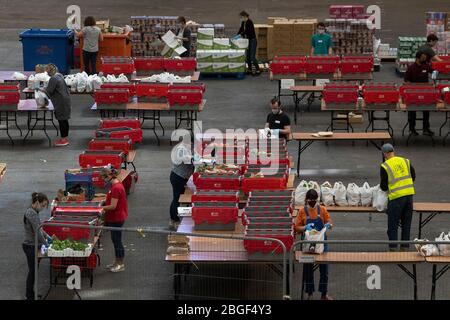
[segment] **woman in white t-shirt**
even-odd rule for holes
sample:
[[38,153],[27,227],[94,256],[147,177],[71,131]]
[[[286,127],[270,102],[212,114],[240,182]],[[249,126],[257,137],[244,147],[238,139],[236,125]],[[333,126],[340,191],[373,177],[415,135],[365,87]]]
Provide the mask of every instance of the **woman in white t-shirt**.
[[80,32],[76,32],[77,36],[84,39],[83,46],[83,54],[84,70],[88,75],[97,74],[96,64],[99,48],[99,41],[103,41],[103,36],[100,28],[96,26],[96,22],[93,16],[88,16],[84,21],[84,26]]

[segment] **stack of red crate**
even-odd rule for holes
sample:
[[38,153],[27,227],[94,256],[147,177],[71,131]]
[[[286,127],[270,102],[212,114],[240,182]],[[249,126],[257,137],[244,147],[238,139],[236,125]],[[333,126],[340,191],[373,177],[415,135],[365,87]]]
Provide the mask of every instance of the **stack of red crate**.
[[134,61],[131,57],[101,57],[102,66],[101,70],[104,75],[116,75],[124,74],[130,79],[135,70]]
[[18,83],[0,83],[0,111],[15,111],[18,109],[18,105],[20,100],[20,87]]
[[[252,191],[249,196],[242,218],[245,229],[245,237],[267,238],[271,238],[279,240],[285,245],[286,250],[290,250],[294,240],[293,217],[292,219],[293,205],[293,192],[288,190],[272,190],[268,191]],[[245,239],[244,246],[249,255],[259,254],[282,254],[284,250],[280,243],[276,241],[263,240]]]

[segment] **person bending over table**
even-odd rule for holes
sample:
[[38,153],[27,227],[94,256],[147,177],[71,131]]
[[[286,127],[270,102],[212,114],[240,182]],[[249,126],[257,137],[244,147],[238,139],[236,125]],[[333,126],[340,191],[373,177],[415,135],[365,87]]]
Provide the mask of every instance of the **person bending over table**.
[[[430,64],[427,61],[427,54],[419,51],[416,55],[416,59],[414,64],[410,65],[406,71],[404,80],[406,84],[415,83],[429,83],[429,75],[432,71]],[[430,130],[430,111],[423,111],[423,134],[433,136],[434,132]],[[416,111],[408,111],[408,119],[410,134],[411,134],[417,137],[418,133],[415,128],[416,124]]]
[[[388,221],[388,228],[387,233],[390,241],[398,241],[398,228],[401,221],[401,237],[401,241],[410,241],[410,233],[413,210],[413,196],[415,192],[414,188],[415,170],[408,159],[396,156],[395,157],[394,148],[391,144],[384,144],[381,149],[386,160],[381,164],[380,171],[380,189],[388,192],[388,205],[387,209]],[[390,251],[397,251],[398,245],[389,245]],[[409,244],[401,245],[401,250],[408,250]]]
[[176,230],[180,223],[180,219],[178,215],[179,199],[184,192],[186,184],[194,171],[193,159],[191,149],[191,135],[189,133],[182,137],[180,142],[172,151],[171,155],[173,164],[170,176],[170,180],[173,192],[173,198],[170,207],[170,215],[169,230]]
[[96,66],[99,49],[99,42],[103,41],[103,37],[102,32],[100,28],[96,26],[96,21],[94,17],[89,16],[84,19],[84,27],[79,31],[75,31],[78,38],[84,38],[83,45],[83,53],[84,70],[88,75],[92,75],[97,74]]
[[278,130],[279,136],[281,138],[288,139],[291,133],[291,128],[290,124],[291,124],[289,116],[282,111],[281,106],[281,102],[275,97],[271,99],[270,104],[272,112],[267,116],[266,124],[265,127],[275,131]]
[[43,90],[51,100],[54,107],[54,114],[59,124],[60,129],[61,139],[53,144],[57,147],[61,147],[69,145],[68,135],[69,133],[69,121],[71,114],[71,102],[70,91],[67,86],[63,75],[58,72],[58,68],[53,64],[51,63],[46,66],[46,70],[50,78],[47,88],[43,89]]
[[[333,227],[330,215],[325,206],[320,205],[318,202],[318,194],[316,190],[311,189],[306,193],[305,200],[305,206],[299,210],[295,223],[295,232],[303,234],[307,231],[314,230],[320,231],[324,228],[330,229]],[[314,286],[314,279],[313,264],[304,264],[303,273],[305,284],[305,291],[308,295],[308,300],[312,300],[315,289]],[[320,275],[319,290],[321,293],[321,300],[332,300],[334,299],[327,294],[328,290],[328,264],[320,264],[319,267]],[[324,244],[324,252],[328,252],[328,244]]]
[[22,247],[27,259],[28,269],[28,273],[26,283],[26,300],[35,300],[34,284],[35,280],[35,239],[36,231],[38,234],[38,250],[40,250],[43,245],[47,245],[51,243],[52,239],[42,228],[39,229],[41,222],[39,214],[43,209],[48,207],[49,202],[46,194],[34,192],[32,196],[31,206],[27,210],[23,218],[25,237]]
[[[125,188],[118,178],[119,171],[111,165],[107,168],[104,168],[101,175],[106,183],[106,187],[110,189],[106,196],[105,205],[101,207],[105,212],[105,226],[108,227],[122,228],[128,217],[128,206]],[[122,241],[122,230],[111,231],[111,239],[113,243],[115,252],[115,261],[111,264],[107,265],[107,268],[114,273],[120,272],[125,270],[124,260],[125,252]]]
[[180,26],[176,33],[177,34],[176,39],[178,39],[186,50],[183,54],[180,55],[180,57],[189,57],[190,55],[191,43],[191,31],[189,27],[187,27],[185,17],[181,16],[179,17],[178,17],[177,21]]

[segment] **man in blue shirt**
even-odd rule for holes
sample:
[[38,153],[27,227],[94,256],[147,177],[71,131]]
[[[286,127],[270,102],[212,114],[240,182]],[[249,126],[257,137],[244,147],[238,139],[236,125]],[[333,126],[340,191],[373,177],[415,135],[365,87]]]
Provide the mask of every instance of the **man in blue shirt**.
[[323,22],[319,22],[317,26],[318,33],[312,36],[311,43],[312,48],[311,49],[311,56],[316,55],[331,55],[332,53],[332,44],[333,44],[331,36],[329,34],[325,33],[326,29],[325,25]]

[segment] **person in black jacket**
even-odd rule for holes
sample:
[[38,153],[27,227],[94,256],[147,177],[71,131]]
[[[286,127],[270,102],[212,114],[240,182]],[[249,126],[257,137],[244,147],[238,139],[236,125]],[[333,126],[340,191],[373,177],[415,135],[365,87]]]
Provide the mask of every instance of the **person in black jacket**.
[[[258,62],[256,58],[257,40],[253,21],[249,18],[249,14],[243,10],[240,14],[241,22],[241,26],[238,33],[241,37],[249,40],[249,46],[247,50],[247,57],[246,61],[249,69],[253,75],[259,75],[260,71]],[[251,67],[254,66],[255,70]]]
[[180,28],[177,31],[177,39],[181,40],[183,46],[187,51],[180,55],[180,57],[189,57],[190,55],[191,41],[191,30],[186,25],[186,21],[185,17],[181,16],[179,17],[178,18],[178,23],[180,24]]

